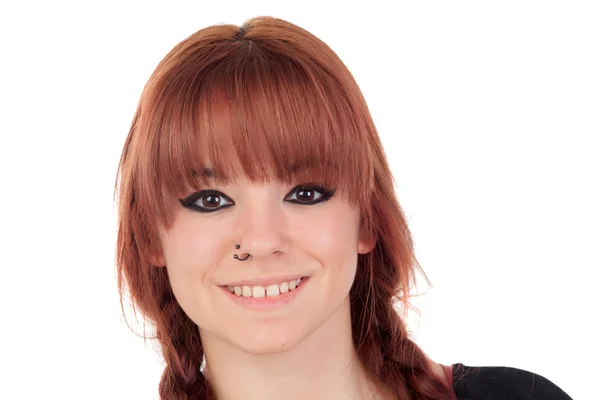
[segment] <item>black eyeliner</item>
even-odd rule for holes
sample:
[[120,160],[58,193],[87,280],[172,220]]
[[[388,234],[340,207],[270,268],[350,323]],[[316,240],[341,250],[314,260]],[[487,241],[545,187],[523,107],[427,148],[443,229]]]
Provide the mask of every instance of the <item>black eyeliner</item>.
[[296,202],[296,204],[301,204],[308,205],[317,204],[328,200],[335,195],[336,189],[327,189],[321,186],[314,184],[308,183],[306,184],[299,185],[294,188],[294,190],[315,190],[322,193],[322,198],[312,202],[302,203],[304,202]]
[[230,207],[230,205],[223,206],[215,209],[209,209],[198,207],[195,203],[198,199],[204,196],[213,195],[220,197],[227,197],[222,193],[218,191],[212,190],[202,190],[192,194],[184,199],[179,199],[182,206],[186,208],[191,210],[196,211],[203,213],[209,213],[217,211],[226,208]]
[[[232,201],[232,200],[222,193],[214,190],[201,190],[190,195],[183,199],[179,199],[180,204],[184,207],[191,210],[203,213],[211,213],[226,208],[231,207],[231,205],[227,205],[214,209],[208,209],[201,207],[199,207],[195,204],[198,199],[204,196],[213,195],[218,196],[222,196]],[[309,202],[293,201],[294,204],[307,205],[314,205],[328,200],[335,195],[336,189],[331,190],[315,184],[309,183],[298,185],[292,189],[292,193],[299,190],[314,190],[319,192],[322,194],[322,198],[315,201]]]

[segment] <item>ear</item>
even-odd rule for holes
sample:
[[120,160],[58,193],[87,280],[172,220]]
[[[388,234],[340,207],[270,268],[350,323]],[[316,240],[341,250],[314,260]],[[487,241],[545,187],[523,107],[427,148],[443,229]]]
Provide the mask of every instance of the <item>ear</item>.
[[166,265],[165,260],[163,255],[161,251],[153,253],[150,257],[150,261],[153,266],[159,267],[163,267]]
[[377,243],[376,236],[373,232],[367,232],[367,230],[363,228],[360,229],[357,251],[360,254],[366,254],[372,251]]

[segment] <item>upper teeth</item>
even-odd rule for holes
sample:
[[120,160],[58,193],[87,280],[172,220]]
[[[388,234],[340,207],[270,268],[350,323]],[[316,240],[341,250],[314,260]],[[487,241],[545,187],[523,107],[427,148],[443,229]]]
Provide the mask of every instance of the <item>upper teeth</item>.
[[266,287],[260,286],[228,286],[229,291],[233,293],[238,296],[260,298],[267,296],[271,297],[294,290],[298,286],[302,279],[300,278],[295,280],[283,282],[279,284],[273,284]]

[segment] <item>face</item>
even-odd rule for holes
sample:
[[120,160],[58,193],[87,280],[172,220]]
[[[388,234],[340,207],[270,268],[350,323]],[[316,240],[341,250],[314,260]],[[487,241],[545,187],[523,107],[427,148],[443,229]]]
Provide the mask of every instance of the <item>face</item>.
[[[198,192],[190,192],[183,202],[173,201],[173,224],[161,234],[162,252],[155,265],[165,265],[175,296],[185,312],[199,327],[203,341],[218,341],[253,354],[263,354],[286,351],[296,346],[332,318],[347,298],[356,273],[357,255],[371,251],[375,243],[366,239],[359,226],[359,212],[351,207],[334,188],[318,188],[284,184],[274,181],[267,185],[253,184],[244,179],[226,186],[217,184]],[[291,282],[302,277],[300,284],[294,290]],[[244,261],[234,259],[233,254],[245,259],[248,252],[251,256]]]

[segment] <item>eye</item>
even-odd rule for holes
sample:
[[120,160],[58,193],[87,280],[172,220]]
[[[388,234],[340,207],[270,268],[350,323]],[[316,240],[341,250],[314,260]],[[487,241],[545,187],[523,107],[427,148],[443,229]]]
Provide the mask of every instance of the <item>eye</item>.
[[[233,205],[233,201],[220,192],[212,190],[205,190],[193,194],[182,200],[179,201],[183,206],[189,209],[205,213],[213,212],[223,208],[227,208]],[[222,199],[226,199],[225,201],[231,204],[222,207]]]
[[[231,207],[234,204],[232,200],[221,192],[213,190],[203,190],[195,193],[179,201],[185,208],[204,213],[208,213]],[[286,196],[286,200],[297,204],[312,205],[326,201],[334,195],[335,189],[331,190],[310,184],[306,184],[295,187],[291,192],[291,195]],[[223,201],[230,204],[223,205]]]
[[[297,194],[296,199],[291,199],[292,202],[307,205],[316,204],[321,202],[326,201],[334,195],[335,190],[331,190],[323,188],[322,187],[310,184],[304,184],[306,185],[301,185],[294,188],[291,193],[293,194]],[[290,196],[286,197],[286,200],[290,200]]]

